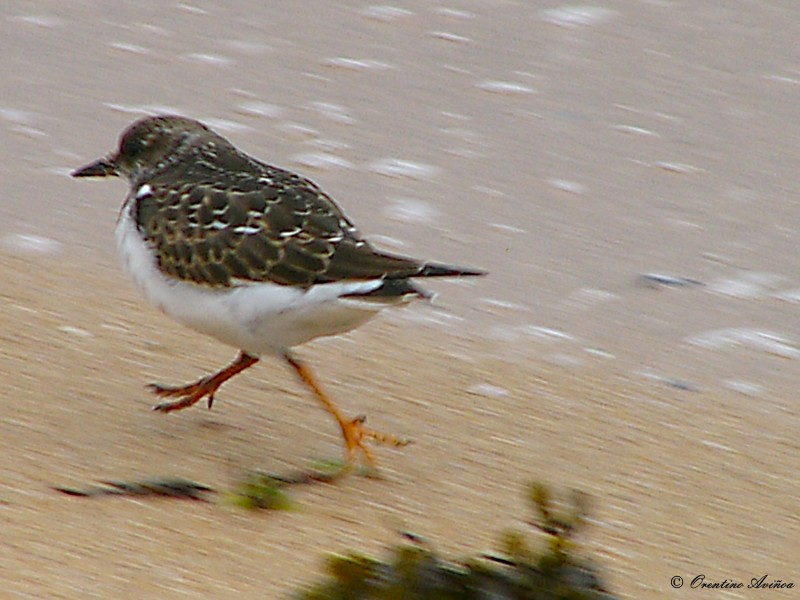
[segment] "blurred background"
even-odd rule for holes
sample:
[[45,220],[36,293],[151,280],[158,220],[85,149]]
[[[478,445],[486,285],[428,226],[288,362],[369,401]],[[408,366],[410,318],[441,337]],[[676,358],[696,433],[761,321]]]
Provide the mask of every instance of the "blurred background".
[[[533,477],[585,490],[596,497],[596,520],[586,539],[622,597],[661,597],[672,575],[748,580],[765,574],[800,584],[797,499],[800,310],[796,178],[800,139],[800,9],[794,1],[607,0],[575,5],[539,0],[188,2],[10,1],[0,6],[0,277],[0,369],[8,418],[0,425],[0,515],[10,527],[0,573],[18,596],[107,597],[131,584],[162,599],[191,592],[216,597],[267,590],[278,598],[314,576],[321,552],[357,547],[379,551],[400,524],[447,544],[490,547],[494,530],[514,523],[523,482]],[[399,253],[485,268],[492,275],[479,281],[436,282],[437,306],[400,310],[345,338],[316,342],[304,351],[350,412],[369,413],[372,425],[417,439],[410,450],[381,452],[388,482],[354,481],[305,493],[301,512],[256,518],[206,507],[104,502],[88,506],[52,495],[47,484],[167,472],[224,482],[235,469],[291,464],[338,453],[335,431],[277,362],[226,389],[218,408],[163,418],[149,412],[144,382],[187,380],[224,364],[234,353],[169,322],[139,298],[117,267],[112,229],[127,188],[122,181],[71,181],[69,171],[115,149],[119,133],[135,119],[153,113],[177,113],[202,120],[258,159],[304,173],[330,193],[377,246]]]

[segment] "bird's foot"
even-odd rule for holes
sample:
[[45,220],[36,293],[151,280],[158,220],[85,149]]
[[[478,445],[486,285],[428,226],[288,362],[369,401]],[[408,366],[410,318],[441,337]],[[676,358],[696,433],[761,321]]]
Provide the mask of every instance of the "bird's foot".
[[346,459],[344,467],[337,473],[336,477],[342,476],[351,472],[357,461],[359,453],[363,456],[368,476],[375,478],[379,477],[376,460],[370,448],[366,445],[367,441],[383,445],[389,445],[397,447],[401,447],[411,444],[410,440],[379,432],[365,427],[366,416],[362,415],[350,420],[338,419],[346,447]]
[[167,386],[159,384],[151,384],[147,386],[150,391],[154,392],[157,396],[167,398],[178,398],[175,400],[161,403],[154,406],[153,410],[166,413],[190,407],[206,396],[208,408],[212,408],[214,400],[214,394],[223,383],[237,374],[256,363],[260,359],[241,352],[235,361],[215,374],[204,377],[193,383],[182,386]]
[[336,420],[341,430],[346,449],[345,465],[331,478],[336,479],[351,472],[357,461],[359,454],[363,455],[369,473],[373,476],[377,476],[377,465],[372,452],[365,442],[370,441],[375,443],[399,447],[408,445],[411,441],[388,434],[378,432],[365,427],[366,416],[361,416],[351,419],[344,417],[333,402],[322,389],[308,366],[302,362],[289,352],[285,350],[284,358],[295,370],[301,379],[306,383],[323,406]]
[[207,397],[208,408],[211,409],[213,404],[214,395],[222,383],[213,381],[213,376],[207,376],[194,383],[182,386],[168,386],[160,384],[150,384],[146,387],[158,396],[164,398],[177,398],[176,400],[163,402],[152,407],[154,411],[166,413],[186,408],[195,404],[203,398]]

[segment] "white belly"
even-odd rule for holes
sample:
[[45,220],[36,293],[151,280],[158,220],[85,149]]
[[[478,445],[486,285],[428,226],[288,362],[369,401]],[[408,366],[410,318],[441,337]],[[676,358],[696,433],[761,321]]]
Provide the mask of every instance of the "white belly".
[[347,282],[316,285],[306,289],[269,283],[249,284],[228,288],[212,288],[178,280],[167,276],[158,270],[155,258],[140,234],[130,214],[130,203],[125,203],[116,227],[116,237],[123,265],[150,303],[180,323],[254,356],[278,352],[318,337],[340,334],[355,328],[372,318],[384,305],[351,299],[341,299],[342,294],[371,291],[381,285],[380,281]]

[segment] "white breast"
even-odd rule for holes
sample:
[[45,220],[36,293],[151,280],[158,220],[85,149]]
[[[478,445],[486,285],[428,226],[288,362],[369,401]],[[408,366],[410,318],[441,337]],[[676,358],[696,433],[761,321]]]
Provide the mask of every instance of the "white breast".
[[122,208],[116,227],[116,239],[124,267],[151,304],[180,323],[254,356],[277,352],[322,336],[336,335],[351,330],[373,317],[384,305],[341,298],[345,294],[370,292],[381,285],[380,280],[323,284],[306,289],[267,283],[249,283],[229,288],[212,288],[182,281],[165,275],[158,269],[155,256],[137,228],[130,211],[134,203],[130,198]]

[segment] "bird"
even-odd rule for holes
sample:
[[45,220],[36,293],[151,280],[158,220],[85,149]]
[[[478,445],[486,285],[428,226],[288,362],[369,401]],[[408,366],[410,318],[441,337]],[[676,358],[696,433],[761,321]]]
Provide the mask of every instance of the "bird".
[[293,348],[319,337],[339,335],[359,327],[385,308],[431,296],[416,280],[431,277],[484,276],[483,270],[414,259],[378,250],[365,238],[336,202],[315,183],[296,173],[252,158],[200,121],[178,115],[153,115],[137,120],[121,133],[117,150],[72,172],[72,177],[123,177],[131,186],[117,218],[115,236],[123,267],[149,302],[177,322],[239,350],[237,359],[217,372],[185,385],[150,384],[148,389],[164,400],[152,408],[164,414],[188,408],[205,398],[210,409],[219,388],[228,380],[257,363],[264,356],[279,356],[290,366],[339,425],[346,452],[341,472],[349,472],[360,457],[371,472],[376,472],[376,460],[367,442],[403,447],[409,440],[366,428],[364,415],[350,418],[343,414],[322,387],[308,365],[297,356]]

